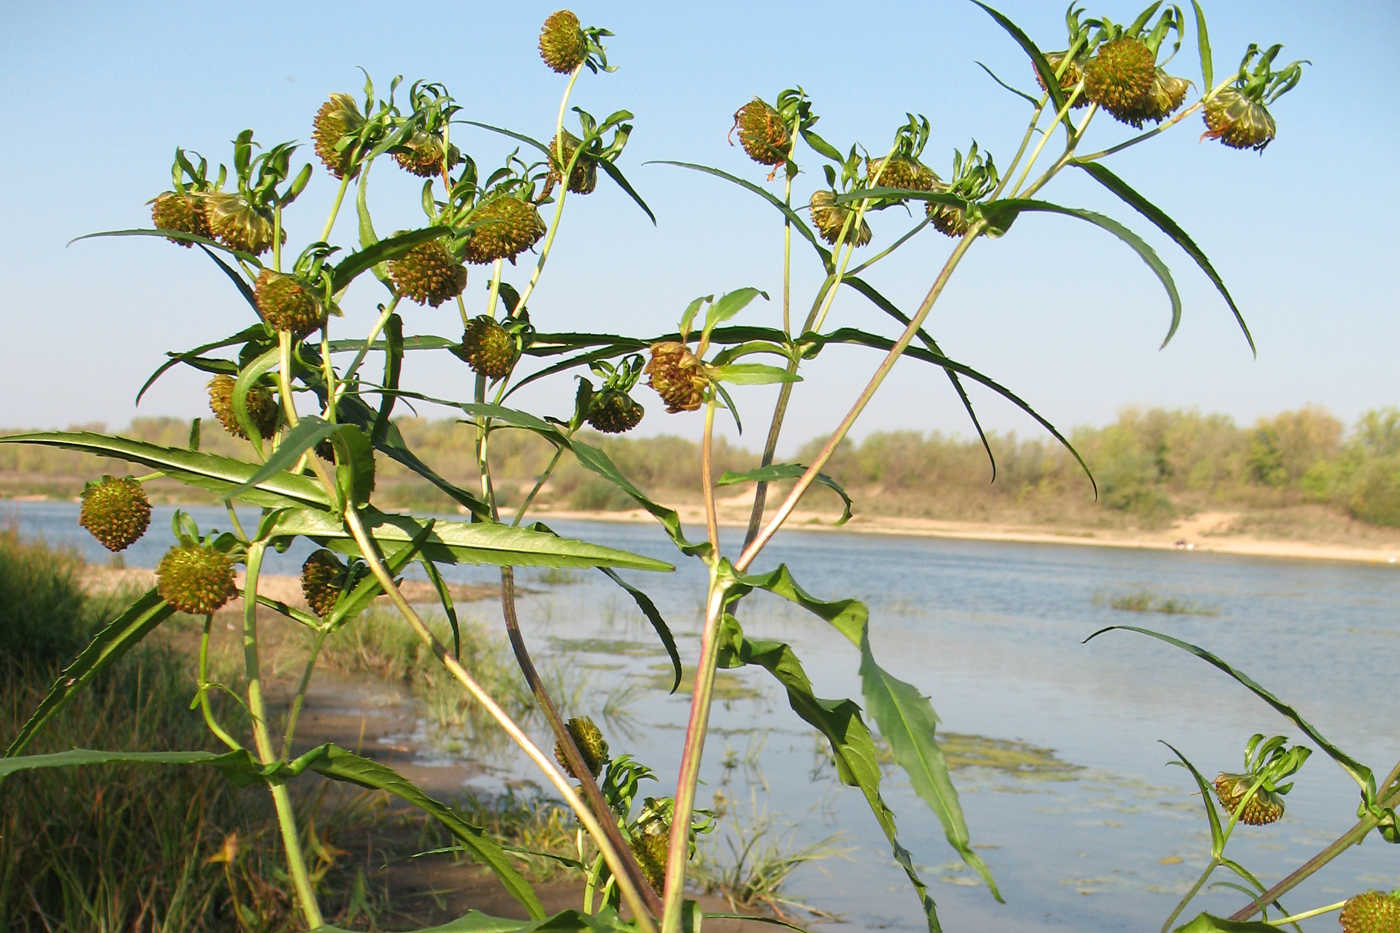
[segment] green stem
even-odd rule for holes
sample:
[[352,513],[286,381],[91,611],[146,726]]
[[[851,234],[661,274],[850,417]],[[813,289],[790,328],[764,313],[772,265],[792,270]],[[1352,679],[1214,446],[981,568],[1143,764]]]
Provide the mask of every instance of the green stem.
[[217,738],[232,750],[236,750],[242,747],[218,722],[213,713],[208,697],[209,690],[212,685],[208,678],[208,652],[212,621],[212,615],[206,614],[202,634],[198,658],[198,682],[197,687],[201,712],[206,725]]
[[281,755],[283,759],[290,758],[294,734],[313,671],[328,632],[323,628],[318,630],[289,710],[284,736]]
[[1179,916],[1186,906],[1199,892],[1214,871],[1221,863],[1219,856],[1212,858],[1205,869],[1194,884],[1177,904],[1168,916],[1161,929],[1161,933],[1169,933],[1173,921]]
[[341,383],[348,384],[354,377],[365,358],[386,325],[389,318],[394,312],[400,299],[396,294],[389,304],[385,306],[368,335],[362,347],[358,350],[355,358],[347,369]]
[[[248,683],[247,687],[248,705],[256,750],[261,764],[270,765],[278,760],[275,756],[268,727],[261,683],[257,638],[256,605],[257,582],[265,547],[265,542],[255,541],[248,546],[244,595],[244,654]],[[281,778],[269,777],[267,781],[276,812],[289,873],[308,928],[315,930],[324,923],[306,865],[295,823],[294,811],[289,793]]]
[[349,184],[351,180],[351,176],[347,174],[342,178],[330,212],[320,237],[321,242],[328,242],[334,224],[336,220]]
[[1332,904],[1267,922],[1275,926],[1280,926],[1291,923],[1295,923],[1341,909],[1348,903],[1344,900]]
[[523,518],[544,484],[562,458],[563,448],[556,448],[550,461],[516,511],[511,523],[511,527],[518,527]]

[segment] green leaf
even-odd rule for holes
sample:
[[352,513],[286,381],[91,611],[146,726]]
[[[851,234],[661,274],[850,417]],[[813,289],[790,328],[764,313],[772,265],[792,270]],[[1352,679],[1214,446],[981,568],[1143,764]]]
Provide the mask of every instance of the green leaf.
[[[673,565],[651,558],[591,543],[497,523],[434,520],[421,548],[424,557],[442,563],[474,563],[500,565],[575,567],[609,566],[652,571],[673,571]],[[327,512],[307,509],[286,509],[270,522],[266,532],[272,537],[305,536],[349,552],[356,552],[350,535],[339,516]],[[411,516],[385,513],[368,506],[359,513],[369,535],[382,547],[397,547],[423,534],[425,523]]]
[[683,668],[675,640],[668,626],[654,603],[646,593],[630,584],[610,568],[602,567],[598,569],[625,591],[631,597],[653,628],[664,647],[673,666],[674,680],[669,692],[674,693],[680,684]]
[[267,335],[262,324],[254,324],[240,332],[181,353],[169,352],[167,360],[159,366],[143,384],[138,392],[135,402],[138,406],[146,391],[167,371],[178,364],[198,358],[211,350],[231,346],[240,346]]
[[1197,30],[1198,50],[1201,65],[1203,82],[1202,87],[1202,94],[1207,93],[1214,88],[1213,73],[1213,59],[1205,17],[1203,12],[1197,0],[1192,0]]
[[1006,229],[1019,214],[1027,211],[1063,214],[1086,221],[1112,233],[1132,248],[1160,280],[1171,302],[1171,323],[1161,346],[1165,347],[1175,333],[1181,318],[1181,301],[1168,267],[1145,241],[1130,229],[1112,218],[1087,210],[1066,207],[1045,202],[1027,199],[1006,199],[982,205],[983,214],[996,226]]
[[657,220],[653,212],[624,176],[614,163],[608,160],[602,160],[596,164],[630,197],[655,225]]
[[[800,478],[806,471],[808,467],[798,463],[776,464],[741,472],[726,471],[716,480],[716,485],[721,486],[750,482],[770,482],[778,480],[794,480]],[[835,524],[842,525],[852,517],[853,502],[840,483],[828,475],[818,472],[816,479],[817,483],[826,486],[836,492],[844,502],[843,513]]]
[[810,242],[821,258],[823,266],[830,271],[831,265],[831,252],[823,247],[804,219],[790,208],[783,200],[778,198],[762,187],[747,180],[717,169],[700,164],[669,160],[657,160],[657,164],[673,165],[716,176],[731,182],[758,195],[781,212],[799,233]]
[[1200,658],[1228,675],[1296,725],[1357,782],[1367,801],[1374,803],[1376,795],[1376,785],[1372,771],[1345,753],[1327,739],[1295,710],[1248,676],[1205,649],[1193,644],[1149,629],[1134,626],[1118,625],[1100,629],[1084,639],[1085,643],[1106,632],[1119,630],[1135,632],[1165,642]]
[[710,368],[710,373],[715,380],[738,385],[759,385],[802,381],[802,377],[797,374],[773,365],[753,363],[735,363]]
[[231,491],[227,498],[239,498],[255,487],[279,476],[295,476],[289,472],[304,452],[336,433],[339,426],[327,422],[315,416],[304,416],[294,428],[287,432],[282,441],[267,460],[242,484]]
[[174,612],[153,587],[139,597],[119,615],[100,630],[74,660],[59,673],[45,696],[11,741],[5,752],[6,757],[18,755],[46,721],[60,709],[98,674],[117,660]]
[[762,294],[767,299],[767,294],[756,288],[746,287],[722,295],[708,310],[704,329],[706,333],[712,331],[714,327],[731,319],[740,312],[757,297]]
[[1226,301],[1247,341],[1253,354],[1257,357],[1257,349],[1242,314],[1219,275],[1203,252],[1186,233],[1168,216],[1106,167],[1096,162],[1081,162],[1076,160],[1071,163],[1085,171],[1097,181],[1149,220],[1166,234],[1195,261]]
[[142,764],[182,765],[198,764],[229,767],[236,772],[246,770],[251,761],[245,749],[221,753],[206,751],[119,751],[84,749],[72,749],[67,751],[38,755],[0,758],[0,780],[15,772],[28,770],[121,763]]
[[1212,857],[1219,857],[1223,851],[1225,840],[1213,800],[1211,786],[1193,764],[1176,748],[1168,742],[1162,741],[1178,759],[1180,764],[1188,770],[1196,782],[1200,792],[1207,817],[1212,841],[1211,845]]
[[528,882],[515,870],[499,846],[480,829],[470,824],[450,807],[434,799],[389,767],[352,753],[333,744],[321,746],[322,754],[310,760],[308,768],[336,780],[390,793],[434,817],[471,851],[476,860],[488,866],[509,893],[535,918],[544,918],[544,911]]
[[[203,253],[216,263],[235,286],[248,304],[253,310],[256,317],[261,321],[261,314],[257,307],[254,291],[243,276],[203,243],[198,243],[199,247]],[[263,330],[260,325],[259,331]]]
[[402,318],[397,314],[391,314],[385,322],[384,335],[385,362],[383,384],[385,390],[381,398],[381,402],[371,433],[371,441],[376,446],[383,442],[389,423],[393,408],[398,397],[397,392],[402,368],[404,345]]
[[221,499],[234,498],[267,508],[302,507],[329,508],[332,504],[324,490],[312,478],[284,473],[270,475],[254,483],[250,480],[262,469],[262,465],[198,451],[166,447],[120,437],[89,432],[36,432],[0,437],[0,443],[31,443],[64,448],[141,464],[161,471],[169,478],[216,493]]
[[361,429],[352,425],[338,425],[330,436],[337,457],[336,474],[337,486],[341,496],[358,510],[368,504],[375,484],[375,470],[370,439]]
[[1277,933],[1279,927],[1260,921],[1250,921],[1242,922],[1216,917],[1203,912],[1187,924],[1175,928],[1174,933]]
[[345,258],[331,270],[332,291],[338,293],[347,287],[358,275],[380,263],[399,257],[418,244],[436,239],[450,232],[450,228],[436,225],[417,230],[409,231],[380,240]]
[[[1055,77],[1055,71],[1038,47],[1016,24],[1002,14],[978,0],[971,1],[988,13],[1018,44],[1030,59],[1057,113],[1065,108],[1066,99],[1058,81]],[[1074,132],[1074,125],[1066,112],[1062,122],[1070,134]]]
[[998,77],[990,68],[978,60],[976,64],[996,83],[1004,89],[1009,91],[1025,100],[1033,106],[1037,106],[1040,102],[1030,95],[1010,85]]
[[733,615],[725,614],[719,632],[718,665],[727,668],[753,664],[769,671],[785,689],[790,706],[801,719],[816,728],[827,740],[842,784],[859,788],[892,848],[893,857],[904,870],[919,899],[931,933],[941,931],[935,904],[915,868],[910,854],[898,841],[894,814],[880,795],[881,773],[873,739],[860,714],[860,707],[849,699],[834,700],[817,697],[799,660],[788,644],[774,641],[747,639]]
[[878,725],[882,735],[889,743],[894,759],[909,776],[914,790],[938,817],[948,842],[968,865],[978,872],[997,901],[1003,901],[988,867],[971,846],[969,832],[943,755],[934,737],[938,720],[929,700],[912,685],[891,675],[875,662],[866,630],[862,635],[860,673],[866,709]]
[[215,240],[194,234],[171,230],[136,228],[95,232],[76,237],[69,241],[68,245],[87,239],[115,237],[155,237],[216,248],[244,260],[260,265],[258,258],[252,254],[230,248]]

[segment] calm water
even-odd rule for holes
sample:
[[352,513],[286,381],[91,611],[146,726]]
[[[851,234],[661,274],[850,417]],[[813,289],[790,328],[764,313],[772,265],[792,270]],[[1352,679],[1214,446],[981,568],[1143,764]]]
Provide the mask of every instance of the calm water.
[[[998,906],[947,849],[939,826],[896,771],[887,772],[885,795],[899,817],[901,841],[915,856],[948,930],[1154,930],[1205,862],[1209,843],[1199,799],[1185,770],[1166,766],[1169,740],[1207,773],[1240,769],[1243,743],[1252,732],[1298,734],[1291,725],[1216,670],[1164,644],[1129,633],[1112,633],[1083,646],[1082,638],[1109,623],[1140,624],[1198,643],[1234,662],[1293,704],[1336,743],[1383,775],[1400,755],[1394,724],[1393,675],[1400,652],[1400,570],[1388,567],[1227,557],[1205,554],[791,532],[770,548],[762,569],[786,561],[806,589],[823,598],[858,596],[870,604],[873,648],[884,666],[930,695],[945,731],[1029,742],[1078,769],[1049,781],[987,768],[960,769],[955,775],[972,836],[1009,902]],[[916,903],[857,791],[838,786],[821,768],[820,746],[760,670],[736,675],[759,699],[718,703],[706,756],[702,805],[718,790],[742,824],[770,820],[773,839],[794,847],[838,833],[850,854],[800,869],[786,892],[844,916],[847,929],[922,930]],[[654,767],[662,781],[646,793],[669,794],[689,697],[643,689],[623,705],[627,716],[606,721],[603,704],[627,684],[646,684],[668,665],[648,626],[626,595],[597,573],[555,585],[526,570],[521,622],[537,655],[585,684],[568,715],[593,715],[604,727],[615,753],[627,751]],[[1314,754],[1288,798],[1288,818],[1276,827],[1239,830],[1227,851],[1267,881],[1276,879],[1351,823],[1356,786],[1323,755]],[[748,601],[740,616],[750,637],[779,639],[793,644],[820,695],[859,697],[856,650],[819,620],[769,596]],[[1296,910],[1336,901],[1360,889],[1395,885],[1397,852],[1373,840],[1351,851],[1284,904]],[[683,565],[676,575],[630,574],[658,603],[689,661],[694,655],[705,576],[698,565]],[[109,555],[76,525],[76,504],[0,502],[0,521],[16,521],[22,534],[76,547],[95,563]],[[673,560],[669,543],[651,526],[558,521],[558,532]],[[1209,609],[1214,615],[1135,614],[1109,609],[1108,598],[1143,589]],[[152,531],[127,553],[130,566],[153,566],[170,542],[169,509],[156,508]],[[270,558],[269,572],[296,573],[309,544]],[[1231,911],[1240,898],[1223,891],[1200,900],[1194,910]],[[195,509],[202,530],[230,525],[222,509]],[[449,577],[490,583],[492,568],[459,567]],[[466,606],[491,625],[500,625],[492,606]],[[1323,916],[1312,926],[1329,930],[1336,920]],[[504,765],[501,774],[529,777]],[[711,846],[722,862],[728,847]]]

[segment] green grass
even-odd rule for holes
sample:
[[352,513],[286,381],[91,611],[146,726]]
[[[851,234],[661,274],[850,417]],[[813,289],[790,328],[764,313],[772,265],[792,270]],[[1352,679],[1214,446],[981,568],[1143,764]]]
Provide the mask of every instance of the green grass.
[[[1145,589],[1111,597],[1106,600],[1111,609],[1123,611],[1177,615],[1218,616],[1218,609],[1168,597],[1160,597],[1151,591]],[[1095,604],[1101,604],[1105,601],[1102,596],[1095,596]]]
[[[106,765],[16,773],[3,782],[0,816],[0,929],[11,931],[222,931],[252,928],[270,932],[300,928],[301,914],[293,909],[280,860],[280,842],[266,793],[259,788],[236,789],[211,768]],[[0,680],[0,746],[8,742],[42,699],[62,664],[71,658],[115,607],[85,598],[76,581],[82,563],[74,556],[22,541],[11,531],[0,533],[0,627],[5,675]],[[78,747],[130,750],[182,750],[215,747],[197,714],[188,709],[194,690],[188,659],[170,650],[141,645],[97,677],[47,723],[24,752],[34,754]],[[322,845],[326,857],[312,860],[329,918],[353,919],[369,905],[369,894],[353,867],[338,862],[333,845]],[[302,800],[300,806],[323,842],[348,824],[343,811]]]

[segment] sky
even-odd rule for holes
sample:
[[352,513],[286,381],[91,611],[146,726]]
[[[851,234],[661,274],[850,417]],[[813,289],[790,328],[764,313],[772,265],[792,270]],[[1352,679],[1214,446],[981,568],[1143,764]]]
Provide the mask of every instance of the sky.
[[[1137,228],[1172,268],[1185,306],[1181,329],[1163,350],[1170,306],[1158,282],[1134,253],[1100,229],[1060,216],[1023,216],[1005,237],[976,243],[928,322],[947,353],[1004,384],[1061,427],[1110,423],[1124,406],[1186,408],[1230,414],[1239,424],[1309,404],[1323,405],[1349,425],[1365,410],[1399,403],[1400,303],[1395,298],[1398,119],[1392,53],[1400,33],[1400,4],[1217,2],[1206,2],[1218,78],[1234,69],[1247,43],[1285,43],[1279,60],[1310,59],[1300,86],[1273,105],[1279,136],[1262,155],[1201,141],[1198,117],[1105,163],[1182,225],[1213,261],[1245,314],[1259,349],[1254,359],[1223,301],[1182,251],[1089,181],[1062,176],[1039,194],[1048,201],[1100,211]],[[124,4],[7,4],[0,12],[0,91],[8,103],[9,145],[0,148],[0,180],[8,221],[0,226],[0,278],[7,292],[6,339],[0,345],[0,425],[44,427],[207,413],[200,373],[172,371],[135,407],[135,391],[166,353],[217,338],[250,324],[249,310],[206,257],[154,238],[70,240],[87,232],[149,225],[148,200],[169,186],[169,162],[177,145],[228,163],[237,132],[252,126],[261,142],[309,141],[312,115],[331,91],[361,95],[364,67],[383,95],[393,74],[444,82],[470,118],[549,138],[565,82],[539,62],[535,39],[552,5],[466,3],[405,16],[366,2],[240,4],[234,16],[138,0]],[[821,133],[844,151],[854,140],[880,155],[909,111],[928,115],[934,131],[923,160],[942,175],[973,138],[1005,165],[1024,131],[1028,107],[989,79],[977,62],[1022,89],[1034,89],[1026,58],[989,16],[967,0],[872,1],[853,7],[822,2],[575,5],[584,24],[606,27],[611,74],[581,76],[572,101],[599,116],[625,107],[636,125],[620,166],[657,215],[655,226],[604,178],[591,196],[572,200],[530,312],[538,329],[665,333],[693,297],[751,285],[781,294],[781,215],[752,195],[716,178],[653,162],[668,159],[710,164],[782,193],[727,137],[738,106],[800,84],[812,98]],[[971,436],[969,422],[940,372],[909,361],[899,366],[854,432],[903,429]],[[786,448],[832,428],[880,359],[871,351],[826,352],[796,392]],[[953,243],[928,229],[866,276],[905,309],[917,305]],[[379,167],[370,194],[381,231],[419,224],[416,188]],[[318,164],[316,177],[289,214],[290,256],[318,235],[335,188]],[[1064,9],[1058,3],[1004,0],[999,7],[1046,50],[1064,47]],[[470,381],[461,364],[443,352],[410,358],[411,387],[431,394],[468,395]],[[977,388],[972,398],[987,428],[1033,437],[1040,429],[1010,404]],[[699,434],[699,415],[671,415],[645,386],[636,395],[649,411],[639,433]],[[833,308],[830,324],[894,333],[865,300],[847,293]],[[745,445],[759,447],[773,392],[765,387],[740,393]],[[363,334],[383,293],[356,287],[336,325],[338,335]],[[452,138],[484,165],[499,164],[513,146],[501,137],[457,126]],[[448,306],[404,310],[407,331],[459,336],[458,316]],[[521,399],[566,416],[574,386],[564,378]],[[796,253],[795,306],[805,307],[819,274],[812,253]],[[905,232],[908,218],[893,210],[872,218],[876,248]],[[1101,114],[1084,145],[1099,150],[1132,134]],[[1168,69],[1200,83],[1193,33]],[[777,324],[778,301],[755,303],[739,322]],[[473,266],[466,297],[484,308],[486,273]],[[1087,12],[1130,21],[1139,8],[1108,3]],[[345,212],[333,238],[352,246],[353,212]],[[506,279],[523,285],[534,262],[526,256]],[[804,202],[820,176],[806,173],[795,186]],[[315,160],[308,143],[295,161]]]

